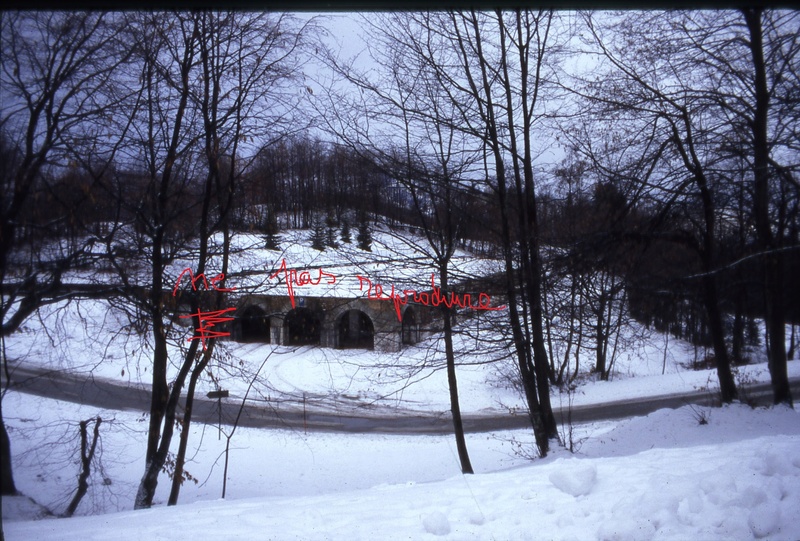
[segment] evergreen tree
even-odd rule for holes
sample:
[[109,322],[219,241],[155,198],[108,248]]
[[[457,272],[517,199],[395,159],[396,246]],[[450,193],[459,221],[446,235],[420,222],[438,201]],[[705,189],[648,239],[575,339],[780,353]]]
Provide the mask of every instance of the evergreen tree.
[[358,220],[358,225],[357,240],[359,248],[366,251],[371,251],[371,244],[372,242],[371,233],[369,229],[367,217],[366,213],[362,211],[359,213]]
[[345,216],[342,220],[341,233],[341,239],[343,243],[350,244],[352,240],[349,222]]
[[315,216],[313,219],[312,224],[311,247],[317,250],[321,251],[325,251],[326,239],[325,228],[321,221]]
[[271,250],[280,250],[280,245],[279,228],[276,215],[274,211],[270,209],[264,224],[264,232],[266,236],[265,243],[265,248]]
[[333,248],[337,248],[338,244],[336,238],[336,221],[332,213],[330,211],[326,217],[326,246]]

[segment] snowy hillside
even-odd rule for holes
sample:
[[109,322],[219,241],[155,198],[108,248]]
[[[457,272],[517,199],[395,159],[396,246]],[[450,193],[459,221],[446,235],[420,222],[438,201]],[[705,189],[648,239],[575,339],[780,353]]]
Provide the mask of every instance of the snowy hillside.
[[[143,535],[167,539],[479,539],[800,539],[796,509],[800,500],[800,416],[790,408],[754,409],[738,404],[720,409],[690,406],[620,421],[561,427],[563,442],[577,453],[559,448],[544,460],[535,459],[531,430],[466,434],[475,476],[461,476],[452,435],[392,435],[320,433],[298,430],[191,426],[189,473],[177,508],[163,508],[170,487],[167,475],[161,476],[154,510],[130,512],[143,467],[146,412],[105,410],[10,391],[3,398],[3,414],[10,432],[17,487],[42,507],[23,497],[3,499],[4,530],[8,539],[141,539]],[[449,400],[438,335],[397,353],[220,341],[211,367],[199,384],[198,394],[221,388],[231,391],[229,401],[237,403],[248,393],[249,405],[278,408],[286,405],[328,412],[390,415],[420,412],[448,416]],[[148,389],[150,348],[122,310],[98,299],[44,307],[4,344],[12,365],[43,366]],[[610,383],[583,376],[573,393],[553,394],[554,406],[586,405],[690,391],[718,389],[715,371],[687,369],[698,352],[692,346],[633,324],[628,325]],[[260,249],[258,236],[241,235],[232,274],[244,290],[281,289],[268,281],[271,269],[282,260],[351,277],[363,272],[404,283],[431,270],[427,264],[391,266],[408,243],[390,235],[377,235],[373,256],[348,248],[320,252],[299,246],[303,232],[294,231],[283,252]],[[524,411],[524,402],[513,386],[514,363],[467,334],[456,337],[461,408],[467,416]],[[88,492],[73,519],[47,519],[45,512],[62,513],[75,490],[79,455],[78,422],[99,416],[101,441]],[[743,387],[770,380],[765,363],[737,367],[737,381]],[[456,265],[464,274],[492,272],[493,262],[479,261],[459,252]],[[226,438],[231,437],[226,500],[221,500]],[[489,320],[464,318],[461,326],[486,325],[482,332],[495,339]],[[170,347],[174,356],[186,345],[180,328]],[[800,377],[800,364],[789,362],[790,377]],[[184,263],[175,262],[176,277]]]
[[[286,295],[286,286],[277,279],[284,277],[281,271],[277,278],[269,279],[270,275],[280,271],[284,261],[288,270],[323,269],[337,276],[335,284],[323,282],[316,285],[298,286],[299,293],[349,298],[366,296],[366,289],[360,286],[357,275],[367,277],[374,283],[386,284],[387,289],[392,285],[402,288],[430,288],[430,275],[435,272],[438,285],[438,272],[433,263],[435,254],[424,238],[410,232],[384,229],[374,233],[370,253],[360,249],[354,244],[340,242],[337,248],[320,251],[310,247],[310,230],[290,230],[281,234],[280,250],[266,250],[263,235],[240,233],[232,238],[232,258],[229,279],[242,292]],[[453,256],[449,269],[455,281],[475,276],[483,276],[502,271],[502,264],[498,261],[477,258],[463,250],[457,250]],[[175,265],[175,271],[179,265],[192,266],[193,262],[187,260]]]

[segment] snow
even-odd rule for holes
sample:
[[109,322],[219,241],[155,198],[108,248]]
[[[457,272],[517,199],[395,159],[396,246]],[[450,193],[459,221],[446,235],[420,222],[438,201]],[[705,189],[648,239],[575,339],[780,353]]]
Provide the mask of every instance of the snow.
[[547,458],[531,462],[520,455],[520,449],[532,450],[532,435],[526,430],[466,435],[476,475],[460,475],[452,435],[362,435],[240,428],[232,438],[226,501],[220,499],[225,440],[216,427],[193,426],[191,463],[186,467],[199,482],[184,484],[178,508],[163,508],[170,480],[161,478],[154,510],[132,512],[131,508],[142,463],[145,424],[139,412],[109,411],[9,391],[2,403],[10,430],[18,487],[57,513],[64,509],[76,482],[77,420],[102,416],[102,475],[93,474],[90,493],[78,509],[79,518],[28,520],[33,511],[18,498],[3,499],[6,539],[108,539],[112,532],[115,540],[244,538],[281,539],[599,539],[797,539],[800,534],[797,510],[800,499],[800,415],[789,407],[753,408],[740,404],[717,408],[691,406],[654,412],[647,416],[575,427],[577,454],[558,448]]
[[439,511],[434,511],[434,512],[424,517],[423,521],[423,526],[426,532],[438,536],[443,536],[449,534],[451,531],[451,525],[446,515]]
[[[265,344],[246,344],[229,341],[219,341],[215,362],[199,382],[198,393],[203,394],[220,387],[230,391],[231,401],[243,398],[251,380],[257,379],[249,398],[272,403],[305,405],[309,410],[357,411],[361,413],[387,408],[397,414],[411,411],[447,412],[450,408],[442,355],[431,355],[444,347],[435,337],[395,354],[361,350],[339,350],[311,347],[288,347]],[[126,316],[103,301],[84,300],[67,304],[45,307],[17,333],[6,341],[7,356],[13,361],[75,372],[146,388],[152,377],[148,369],[149,351],[144,338],[130,332],[110,332],[109,329],[129,329]],[[635,399],[640,396],[655,397],[696,390],[718,391],[718,382],[715,370],[686,370],[693,354],[691,347],[675,339],[670,340],[669,361],[662,376],[663,336],[654,333],[640,340],[640,348],[620,354],[611,382],[585,381],[571,394],[553,395],[553,406],[579,406]],[[515,371],[513,361],[491,362],[484,347],[475,347],[466,337],[456,337],[456,348],[460,353],[458,375],[462,411],[465,415],[523,411],[526,403],[510,383],[508,374]],[[769,382],[769,372],[765,362],[735,368],[737,383],[743,389],[756,382]],[[177,359],[190,330],[179,328],[170,346],[170,356]],[[789,377],[800,377],[800,363],[790,362],[788,366]],[[69,329],[70,340],[58,340],[57,333]]]
[[[471,476],[458,474],[455,455],[436,466],[440,480],[424,482],[413,479],[431,465],[430,454],[445,458],[448,438],[421,436],[290,435],[283,431],[253,431],[235,445],[241,450],[258,450],[252,457],[236,456],[230,482],[246,489],[224,501],[208,495],[176,507],[79,517],[66,520],[5,521],[7,539],[101,540],[180,539],[244,538],[357,540],[362,539],[578,539],[582,540],[713,539],[797,539],[800,531],[796,513],[800,499],[800,418],[790,408],[756,409],[735,405],[711,410],[709,425],[699,425],[690,408],[661,410],[646,417],[621,422],[617,427],[586,440],[578,455],[559,451],[547,458],[530,464],[513,457],[493,458],[476,444],[482,438],[472,435],[467,443],[474,449],[473,463],[495,462],[496,471],[484,471]],[[307,451],[333,472],[291,495],[280,495],[273,478],[290,474],[302,484],[305,476],[319,477],[320,472],[303,468],[291,452],[275,455],[276,440],[296,450],[307,445]],[[636,429],[657,424],[661,432],[672,436],[657,439]],[[719,442],[722,434],[740,427],[732,441]],[[340,486],[343,479],[350,479],[355,486]],[[716,443],[704,444],[709,431]],[[394,445],[397,453],[383,454]],[[306,466],[315,462],[306,456]]]
[[[320,251],[308,248],[312,232],[308,230],[289,230],[281,234],[281,250],[266,250],[261,235],[240,233],[232,238],[232,249],[237,255],[232,259],[225,287],[234,286],[250,294],[287,295],[286,271],[310,271],[311,284],[293,286],[297,295],[320,296],[335,296],[339,298],[367,297],[367,284],[358,279],[359,275],[368,278],[374,284],[382,284],[387,298],[393,285],[400,291],[405,288],[423,291],[431,289],[431,273],[436,274],[436,284],[439,284],[438,269],[433,265],[434,257],[425,239],[412,233],[394,234],[387,230],[374,232],[370,253],[361,250],[354,244],[340,243],[339,248]],[[466,277],[485,275],[503,270],[500,261],[476,258],[463,250],[457,250],[452,257],[449,268],[454,283]],[[334,281],[318,274],[319,268],[336,277]],[[183,261],[184,266],[192,267],[191,261]],[[180,272],[176,265],[174,270]]]
[[[531,460],[535,447],[530,429],[467,434],[467,445],[476,475],[461,475],[453,435],[342,434],[285,429],[258,429],[192,425],[187,470],[192,478],[183,484],[179,506],[166,508],[170,479],[162,474],[153,510],[132,511],[133,499],[142,473],[147,416],[143,411],[105,410],[8,390],[2,399],[3,414],[10,433],[17,486],[26,496],[2,499],[3,526],[7,540],[273,539],[278,540],[466,539],[497,540],[800,539],[800,415],[788,407],[758,408],[735,404],[719,408],[695,406],[659,410],[644,416],[561,428],[566,448],[555,446],[548,458]],[[419,411],[444,415],[449,409],[447,385],[435,337],[399,354],[219,342],[211,372],[201,381],[198,393],[224,387],[237,403],[255,379],[250,398],[261,403],[306,407],[310,410],[403,415]],[[147,341],[132,331],[124,314],[100,300],[48,306],[4,343],[11,361],[80,373],[146,388],[150,379]],[[665,357],[663,335],[632,328],[610,382],[583,379],[572,394],[554,394],[552,404],[582,406],[697,390],[716,392],[715,371],[685,369],[696,352],[680,340],[671,339]],[[469,415],[514,411],[525,406],[507,376],[514,370],[510,360],[495,362],[483,347],[472,347],[460,336],[458,376],[462,412]],[[239,235],[238,246],[245,251],[232,270],[240,286],[266,291],[267,267],[285,260],[350,276],[364,264],[356,250],[318,253],[293,248],[302,232],[290,232],[283,254],[260,249],[258,236]],[[89,491],[72,519],[48,519],[44,509],[61,514],[74,493],[79,465],[78,422],[98,416],[103,419]],[[391,270],[391,259],[409,249],[378,233],[373,249],[383,262],[365,269],[389,283],[411,280],[408,269]],[[770,380],[765,362],[736,368],[739,386]],[[186,340],[179,328],[170,345],[170,356],[178,355]],[[230,441],[226,499],[221,499],[227,437]],[[788,364],[790,377],[800,376],[800,362]],[[259,267],[260,276],[242,272]]]
[[582,496],[589,494],[594,487],[597,477],[597,468],[592,464],[583,464],[570,461],[563,464],[562,468],[550,474],[549,477],[550,482],[558,489],[565,493],[575,497]]

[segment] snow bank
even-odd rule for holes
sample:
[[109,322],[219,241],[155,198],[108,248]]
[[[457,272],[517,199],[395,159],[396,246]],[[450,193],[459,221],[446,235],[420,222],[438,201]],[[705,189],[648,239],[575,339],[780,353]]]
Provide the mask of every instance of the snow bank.
[[[750,410],[746,405],[707,410],[708,424],[700,426],[691,407],[656,412],[647,417],[628,420],[588,438],[576,456],[559,449],[546,459],[509,468],[496,463],[499,470],[468,476],[453,474],[438,482],[390,481],[355,490],[341,490],[343,475],[357,485],[360,476],[376,481],[374,470],[404,472],[411,478],[427,453],[435,453],[432,441],[451,454],[451,463],[440,470],[452,472],[456,462],[449,440],[404,436],[388,441],[402,452],[385,456],[386,447],[376,448],[373,436],[327,435],[320,443],[309,437],[297,446],[307,446],[315,462],[337,459],[327,465],[338,469],[336,477],[319,476],[319,483],[306,486],[307,493],[289,497],[271,497],[274,476],[286,475],[286,465],[270,459],[270,443],[280,431],[252,431],[239,446],[261,448],[263,459],[236,470],[234,486],[251,485],[243,494],[263,493],[261,497],[236,500],[199,501],[175,507],[57,520],[5,522],[7,540],[33,539],[138,541],[143,538],[182,540],[208,539],[345,540],[397,539],[610,540],[760,539],[793,540],[800,538],[797,510],[800,499],[800,414],[788,408]],[[292,462],[290,472],[299,480],[310,473],[298,462]],[[488,438],[474,435],[467,440],[473,450]],[[477,452],[473,464],[490,460],[489,455]],[[200,453],[195,470],[205,462]],[[424,452],[412,453],[415,442]],[[524,431],[513,435],[524,439]]]
[[[142,538],[197,539],[326,539],[330,540],[411,539],[577,539],[581,540],[718,539],[797,539],[800,532],[796,511],[800,496],[800,436],[785,438],[762,438],[741,444],[647,451],[635,457],[562,460],[497,473],[453,478],[443,482],[377,488],[334,495],[299,498],[204,502],[174,508],[70,519],[6,523],[8,540],[23,539],[100,540],[137,541]],[[584,473],[597,471],[590,492],[577,498],[552,485],[551,480],[560,476],[568,465],[582,470],[577,488],[586,489]],[[780,455],[789,457],[783,475],[764,475],[764,447]]]
[[565,493],[575,497],[582,496],[589,494],[595,485],[597,477],[597,468],[592,464],[574,460],[562,462],[559,469],[549,475],[549,479],[555,487]]

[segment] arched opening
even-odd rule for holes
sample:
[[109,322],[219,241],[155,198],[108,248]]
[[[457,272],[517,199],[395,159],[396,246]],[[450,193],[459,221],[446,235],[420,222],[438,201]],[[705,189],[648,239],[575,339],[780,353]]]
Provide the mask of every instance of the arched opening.
[[411,307],[408,307],[403,314],[402,319],[402,341],[403,345],[413,345],[419,342],[419,327],[417,323],[415,312]]
[[255,305],[251,305],[245,309],[242,316],[238,318],[241,326],[241,340],[244,342],[255,342],[270,343],[270,319],[262,308]]
[[374,326],[370,318],[363,312],[359,310],[353,309],[345,312],[339,319],[338,325],[339,337],[339,347],[343,349],[374,349]]
[[285,328],[287,332],[287,341],[286,345],[294,346],[305,345],[319,345],[321,334],[321,322],[314,312],[307,308],[297,308],[290,311],[286,316],[284,323]]

